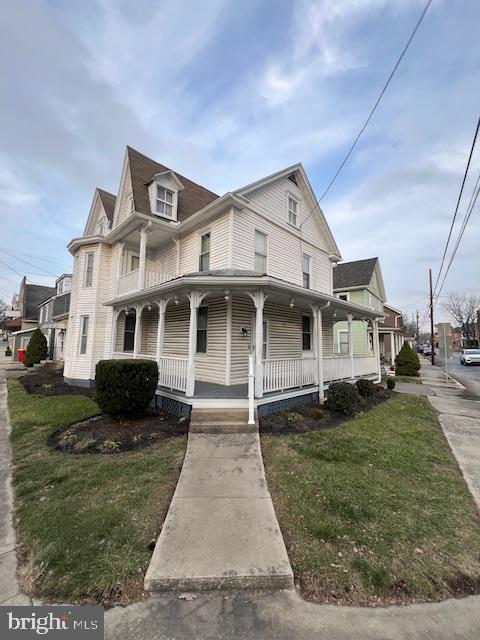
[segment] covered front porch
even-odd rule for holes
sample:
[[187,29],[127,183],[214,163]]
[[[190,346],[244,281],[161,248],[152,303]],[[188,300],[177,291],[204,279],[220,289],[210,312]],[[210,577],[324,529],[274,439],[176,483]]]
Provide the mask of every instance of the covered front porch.
[[[378,323],[371,310],[294,285],[272,283],[259,286],[265,277],[246,278],[203,276],[201,286],[194,286],[195,278],[186,278],[161,285],[163,295],[150,294],[150,299],[120,304],[113,303],[113,333],[111,353],[113,358],[145,358],[157,361],[159,373],[158,395],[194,406],[248,406],[249,402],[258,407],[263,404],[296,396],[315,394],[322,402],[325,390],[331,382],[368,376],[379,379]],[[373,351],[365,355],[355,355],[352,346],[352,322],[363,319],[373,329]],[[342,344],[342,354],[335,353],[333,331],[335,322],[348,323],[348,350]]]

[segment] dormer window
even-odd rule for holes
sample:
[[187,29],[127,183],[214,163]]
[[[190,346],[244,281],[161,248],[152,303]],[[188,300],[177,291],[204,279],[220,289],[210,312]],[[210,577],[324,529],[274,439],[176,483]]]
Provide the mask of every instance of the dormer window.
[[169,218],[173,218],[173,210],[174,196],[173,192],[161,186],[157,185],[156,210],[157,213],[164,216]]

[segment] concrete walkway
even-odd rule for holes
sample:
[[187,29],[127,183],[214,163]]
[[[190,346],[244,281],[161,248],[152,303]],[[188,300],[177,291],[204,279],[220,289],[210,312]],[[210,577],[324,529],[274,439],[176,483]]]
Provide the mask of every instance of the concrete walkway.
[[0,358],[0,606],[11,605],[25,605],[30,604],[30,600],[20,592],[17,575],[16,539],[13,523],[13,495],[11,473],[11,448],[9,439],[10,429],[7,402],[7,394],[4,365],[3,349]]
[[293,574],[265,479],[258,433],[234,434],[191,434],[189,435],[187,451],[178,484],[145,578],[145,588],[149,590],[197,590],[227,588],[278,588],[293,587]]

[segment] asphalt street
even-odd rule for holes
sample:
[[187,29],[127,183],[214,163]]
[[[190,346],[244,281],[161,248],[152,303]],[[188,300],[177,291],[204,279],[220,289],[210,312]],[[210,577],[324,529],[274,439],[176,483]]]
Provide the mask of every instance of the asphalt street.
[[[475,365],[465,366],[460,364],[460,354],[455,352],[448,361],[447,366],[447,371],[456,379],[465,386],[467,391],[474,395],[480,396],[480,365]],[[445,361],[440,354],[437,355],[435,364],[444,370],[445,370]]]

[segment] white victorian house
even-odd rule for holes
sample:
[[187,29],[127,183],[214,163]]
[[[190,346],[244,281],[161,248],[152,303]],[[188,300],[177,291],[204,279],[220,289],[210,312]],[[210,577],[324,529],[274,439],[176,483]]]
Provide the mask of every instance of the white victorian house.
[[[380,378],[378,324],[382,312],[333,296],[333,266],[342,258],[301,164],[297,164],[234,191],[219,196],[127,146],[117,197],[96,189],[83,237],[73,239],[68,246],[75,259],[64,375],[67,382],[78,385],[93,385],[96,362],[108,358],[145,358],[157,361],[159,371],[158,400],[165,409],[182,415],[193,408],[249,408],[257,408],[260,414],[304,400],[323,400],[325,388],[334,380],[364,377]],[[342,354],[334,353],[334,322],[346,322],[350,346],[354,320],[362,320],[373,331],[373,352],[357,355],[351,347]]]

